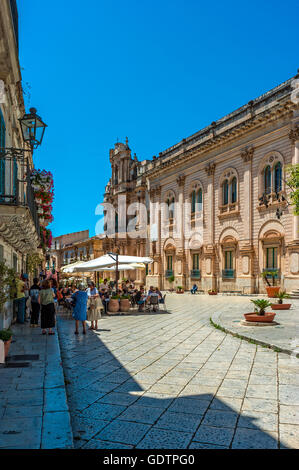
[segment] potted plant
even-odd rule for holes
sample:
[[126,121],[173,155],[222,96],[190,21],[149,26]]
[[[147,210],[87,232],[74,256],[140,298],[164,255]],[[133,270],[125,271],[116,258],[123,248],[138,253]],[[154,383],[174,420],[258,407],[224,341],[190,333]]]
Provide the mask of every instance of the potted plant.
[[114,313],[119,311],[120,303],[119,301],[120,297],[119,295],[112,295],[108,303],[108,311]]
[[271,308],[275,310],[285,310],[290,309],[291,305],[292,304],[283,303],[283,299],[291,298],[289,297],[291,296],[284,291],[280,291],[274,296],[279,299],[278,302],[278,303],[271,304]]
[[9,329],[2,329],[4,330],[0,330],[0,341],[1,339],[4,343],[4,352],[5,358],[7,357],[12,339],[12,331]]
[[[274,298],[277,293],[279,292],[280,288],[280,286],[275,286],[275,279],[278,273],[277,269],[272,271],[263,271],[261,274],[261,276],[267,284],[266,289],[267,293],[269,298]],[[272,279],[272,287],[271,285],[268,278],[271,277]]]
[[255,311],[251,313],[244,314],[245,320],[249,322],[259,322],[268,323],[272,322],[276,314],[273,312],[266,312],[266,308],[271,307],[271,303],[268,300],[264,299],[258,299],[256,300],[251,300],[255,306]]
[[176,293],[180,294],[184,293],[183,287],[181,286],[177,286],[177,288]]
[[130,308],[130,299],[128,295],[122,295],[120,298],[120,311],[124,312],[128,312]]
[[209,289],[208,292],[209,295],[217,295],[217,291],[212,289]]
[[[168,279],[169,283],[173,284],[174,280],[175,280],[175,276],[173,275],[171,275]],[[172,286],[170,289],[170,291],[173,291],[174,290]]]

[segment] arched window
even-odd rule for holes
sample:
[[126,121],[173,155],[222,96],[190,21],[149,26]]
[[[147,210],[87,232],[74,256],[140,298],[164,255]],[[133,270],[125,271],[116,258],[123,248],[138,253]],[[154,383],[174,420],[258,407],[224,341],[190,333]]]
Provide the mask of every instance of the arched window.
[[191,196],[191,213],[194,213],[195,212],[196,202],[196,192],[197,191],[193,190]]
[[197,190],[194,189],[191,194],[191,212],[192,214],[196,212],[198,212],[202,210],[202,190],[201,188]]
[[223,205],[227,205],[228,203],[228,180],[226,180],[228,179],[224,180],[222,190],[223,188]]
[[168,198],[166,201],[166,203],[168,207],[168,209],[169,219],[173,219],[174,217],[174,204],[175,200],[173,196],[172,198]]
[[115,166],[114,175],[114,184],[117,185],[118,183],[118,166]]
[[280,192],[282,189],[282,166],[280,162],[279,162],[275,165],[274,170],[274,174],[275,188],[275,192]]
[[237,178],[235,177],[234,176],[231,182],[231,203],[236,203],[237,201]]
[[271,169],[269,165],[265,168],[264,173],[264,190],[266,194],[272,193],[271,192]]
[[202,209],[202,189],[200,188],[197,192],[197,196],[196,200],[197,206],[197,211],[201,211]]

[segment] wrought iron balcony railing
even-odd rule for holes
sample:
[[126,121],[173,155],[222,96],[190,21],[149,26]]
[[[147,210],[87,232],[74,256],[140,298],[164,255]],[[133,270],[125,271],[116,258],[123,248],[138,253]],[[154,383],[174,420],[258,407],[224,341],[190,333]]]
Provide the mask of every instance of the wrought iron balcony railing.
[[38,214],[34,196],[34,192],[30,180],[30,170],[25,160],[21,158],[10,155],[6,155],[2,152],[0,152],[0,205],[19,206],[28,207],[30,211],[38,236],[40,236],[40,227]]
[[222,270],[222,278],[225,279],[231,279],[235,278],[235,270],[233,269],[226,269]]
[[190,277],[194,279],[200,279],[201,277],[201,271],[198,269],[193,269],[192,271],[191,269]]

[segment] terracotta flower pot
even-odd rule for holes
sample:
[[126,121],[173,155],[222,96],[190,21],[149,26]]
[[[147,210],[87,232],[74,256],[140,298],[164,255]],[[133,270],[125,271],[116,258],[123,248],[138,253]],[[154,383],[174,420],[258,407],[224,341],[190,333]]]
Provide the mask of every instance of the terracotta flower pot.
[[276,303],[278,304],[271,304],[271,308],[274,310],[286,310],[290,309],[291,305],[292,304],[280,304]]
[[250,313],[244,314],[245,320],[249,322],[256,322],[271,323],[273,320],[276,314],[273,312],[266,312],[265,315],[259,315],[253,312],[254,313]]
[[120,311],[124,312],[128,312],[130,308],[130,303],[129,299],[120,299]]
[[270,287],[266,287],[266,290],[269,298],[275,298],[276,294],[278,294],[280,290],[280,286],[272,286]]
[[119,300],[117,299],[110,299],[110,300],[108,304],[108,311],[113,312],[118,312],[119,310]]
[[9,351],[12,339],[12,337],[10,340],[4,341],[4,349],[5,359],[8,355]]
[[209,291],[208,294],[211,295],[217,295],[217,292],[211,291]]
[[184,292],[184,290],[177,290],[176,293],[179,294],[183,294]]

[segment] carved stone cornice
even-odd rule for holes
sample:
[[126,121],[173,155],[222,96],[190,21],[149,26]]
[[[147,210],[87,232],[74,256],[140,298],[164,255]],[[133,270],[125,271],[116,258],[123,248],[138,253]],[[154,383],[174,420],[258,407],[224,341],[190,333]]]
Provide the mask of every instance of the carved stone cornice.
[[296,141],[299,140],[299,126],[297,125],[292,129],[290,130],[289,135],[289,139],[291,140],[292,144],[295,144]]
[[215,163],[209,163],[205,168],[205,170],[208,176],[210,176],[214,175],[215,171],[216,165]]
[[246,147],[241,153],[241,158],[242,158],[244,163],[247,163],[251,161],[252,160],[254,151],[254,147],[253,146],[251,147]]
[[179,175],[176,181],[178,182],[176,183],[180,186],[183,186],[185,182],[186,176],[182,174],[183,175]]

